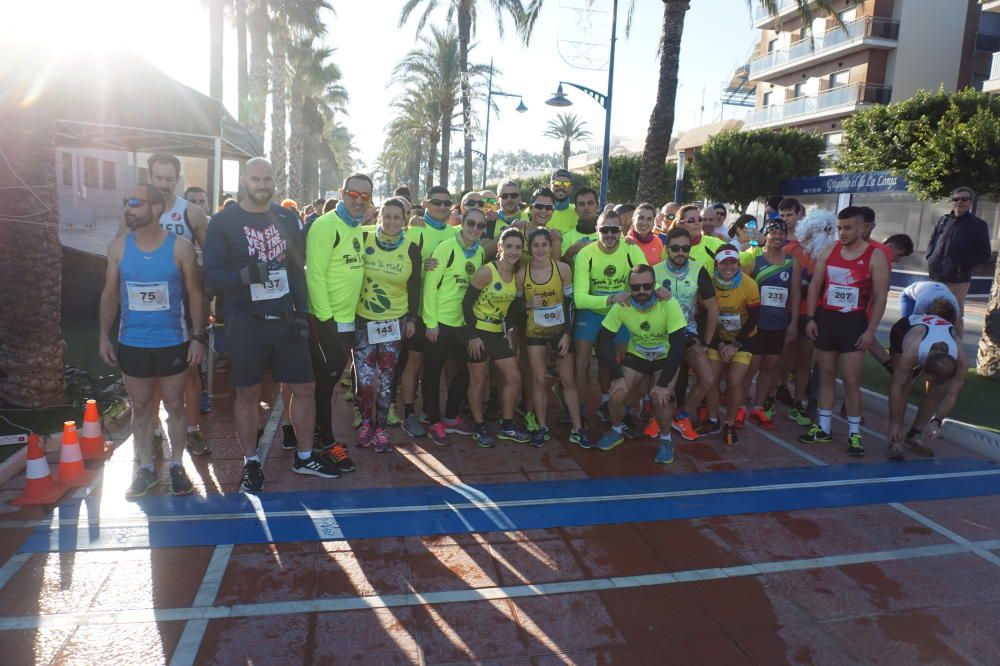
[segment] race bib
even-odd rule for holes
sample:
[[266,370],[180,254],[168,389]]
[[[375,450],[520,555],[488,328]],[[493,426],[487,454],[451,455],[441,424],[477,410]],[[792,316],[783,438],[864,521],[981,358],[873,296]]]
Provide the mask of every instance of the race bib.
[[533,318],[536,325],[543,327],[549,327],[564,324],[565,320],[562,303],[547,307],[539,307],[533,309]]
[[654,346],[646,346],[635,344],[634,349],[646,359],[652,361],[658,360],[666,355],[666,346],[662,344]]
[[337,333],[348,333],[355,332],[356,328],[354,322],[350,322],[346,323],[337,322]]
[[383,321],[373,321],[367,323],[367,335],[369,344],[375,344],[393,342],[401,340],[401,334],[398,320],[387,320]]
[[289,289],[286,269],[277,269],[268,271],[268,279],[262,284],[253,283],[250,286],[251,297],[252,301],[270,300],[280,298],[288,294]]
[[831,285],[827,290],[826,304],[832,308],[843,309],[857,309],[859,302],[859,290],[857,287],[837,285]]
[[126,282],[129,310],[143,312],[164,311],[169,309],[169,286],[167,282]]
[[719,321],[724,331],[732,332],[739,331],[742,326],[740,314],[726,314],[724,313],[719,315]]
[[761,302],[763,306],[767,306],[779,308],[784,308],[786,304],[788,295],[788,289],[784,287],[762,286],[760,292]]

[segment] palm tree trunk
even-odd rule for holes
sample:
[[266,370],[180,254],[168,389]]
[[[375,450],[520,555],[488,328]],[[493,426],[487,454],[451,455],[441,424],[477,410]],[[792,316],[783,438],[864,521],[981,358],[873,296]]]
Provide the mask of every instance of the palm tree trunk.
[[237,96],[238,118],[240,122],[246,124],[249,119],[249,110],[248,99],[249,87],[247,41],[247,0],[235,0],[235,17],[237,44]]
[[303,142],[302,157],[302,170],[301,199],[297,199],[302,207],[316,199],[319,188],[318,181],[318,155],[316,147],[321,138],[314,132],[310,130],[307,140]]
[[439,174],[439,182],[447,186],[450,164],[450,139],[452,127],[452,109],[446,109],[443,113],[441,119],[441,142]]
[[993,378],[1000,376],[1000,257],[996,262],[995,276],[988,302],[984,325],[983,334],[980,341],[977,358],[977,373],[983,376]]
[[271,92],[272,101],[271,116],[271,161],[274,175],[275,197],[279,199],[286,197],[287,187],[287,134],[286,130],[287,112],[287,54],[288,32],[287,17],[280,10],[272,17],[272,30],[271,34],[273,54],[271,72],[272,87]]
[[[56,172],[54,139],[48,121],[28,120],[22,125],[8,121],[4,127],[4,147],[11,169],[0,166],[0,211],[14,219],[0,223],[0,282],[11,288],[0,289],[0,387],[0,401],[33,408],[65,402],[64,347],[60,329],[62,278],[62,249],[59,238],[59,215],[55,181]],[[33,186],[32,190],[22,187],[14,172]]]
[[568,170],[568,163],[571,153],[571,147],[569,139],[564,140],[563,147],[563,168]]
[[260,141],[264,140],[266,121],[266,101],[269,79],[270,56],[268,47],[269,19],[266,0],[253,0],[248,24],[250,37],[251,57],[249,64],[249,71],[247,109],[247,127]]
[[[471,35],[471,6],[472,0],[461,0],[458,10],[459,54],[459,64],[461,75],[461,100],[463,119],[464,190],[469,191],[473,189],[472,134],[472,114],[470,84],[468,70],[468,59]],[[441,182],[447,184],[447,170]]]
[[422,140],[418,137],[415,141],[414,148],[407,167],[407,184],[410,188],[413,202],[415,205],[420,199],[419,195],[420,185],[420,169],[422,158]]
[[302,168],[306,129],[304,119],[304,107],[306,100],[299,83],[300,77],[295,76],[292,81],[289,114],[289,123],[290,133],[289,137],[288,174],[288,195],[304,207],[304,194],[302,190]]
[[689,7],[689,0],[664,0],[664,7],[658,84],[656,99],[648,127],[637,188],[636,201],[654,201],[663,187],[664,167],[673,128],[678,77],[679,56],[685,15]]
[[[434,184],[434,179],[437,163],[437,148],[440,135],[436,132],[431,134],[429,141],[428,162],[426,176],[426,190],[428,191]],[[447,188],[447,180],[439,182]]]

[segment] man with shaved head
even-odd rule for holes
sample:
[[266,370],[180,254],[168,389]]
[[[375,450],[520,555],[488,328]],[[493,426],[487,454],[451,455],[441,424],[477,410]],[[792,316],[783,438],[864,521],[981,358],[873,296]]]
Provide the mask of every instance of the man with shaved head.
[[245,458],[242,487],[245,492],[261,492],[264,480],[261,463],[257,455],[258,409],[262,375],[268,370],[274,381],[285,383],[291,391],[291,421],[297,436],[297,452],[293,464],[293,472],[331,478],[339,476],[338,468],[329,457],[312,451],[312,436],[315,424],[315,386],[308,342],[309,336],[304,240],[294,213],[273,203],[274,186],[272,165],[261,157],[247,161],[241,185],[246,197],[235,206],[231,206],[216,214],[209,225],[204,256],[205,281],[210,288],[224,294],[227,317],[227,341],[231,362],[231,383],[235,389],[234,417],[237,433]]

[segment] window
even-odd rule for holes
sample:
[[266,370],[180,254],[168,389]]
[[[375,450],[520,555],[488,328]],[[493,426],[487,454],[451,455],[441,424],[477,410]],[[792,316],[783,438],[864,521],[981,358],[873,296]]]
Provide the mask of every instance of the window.
[[62,185],[68,187],[73,187],[73,157],[71,153],[63,152],[61,154]]
[[853,7],[837,13],[837,15],[844,24],[852,22],[856,19],[856,8]]
[[792,100],[803,96],[806,94],[806,82],[795,83],[792,89]]
[[84,185],[89,188],[99,188],[100,184],[99,180],[100,176],[98,171],[99,167],[98,161],[96,158],[86,157],[84,159]]
[[115,163],[111,161],[102,161],[102,188],[108,190],[116,190],[116,178]]
[[832,132],[823,134],[824,146],[824,151],[827,152],[838,150],[843,140],[843,133],[838,131],[839,132]]
[[771,98],[772,92],[768,92],[763,94],[762,99],[762,107],[767,107],[771,105]]
[[810,33],[810,29],[809,26],[802,26],[798,31],[796,40],[800,41],[804,40],[808,38]]
[[828,83],[827,88],[831,89],[844,86],[849,83],[850,74],[850,70],[843,70],[831,73],[828,78]]
[[774,52],[778,48],[779,38],[774,38],[769,40],[767,44],[767,53],[769,54]]

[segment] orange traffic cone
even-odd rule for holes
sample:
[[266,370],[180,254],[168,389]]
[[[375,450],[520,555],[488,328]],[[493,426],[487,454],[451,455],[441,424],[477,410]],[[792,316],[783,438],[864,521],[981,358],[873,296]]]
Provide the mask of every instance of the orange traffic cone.
[[97,404],[95,400],[87,400],[84,413],[83,424],[79,439],[82,456],[85,460],[104,459],[108,449],[98,414]]
[[78,487],[86,487],[93,479],[96,472],[92,470],[86,470],[83,463],[75,421],[65,421],[64,426],[57,482],[65,486]]
[[47,504],[55,504],[63,495],[67,489],[56,485],[50,472],[44,451],[40,443],[40,439],[36,434],[31,434],[28,441],[26,475],[26,484],[21,496],[9,501],[9,504],[17,506]]

